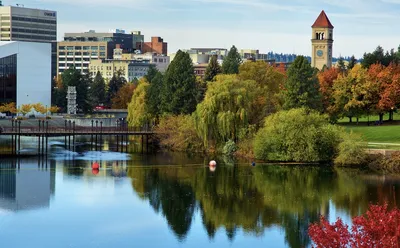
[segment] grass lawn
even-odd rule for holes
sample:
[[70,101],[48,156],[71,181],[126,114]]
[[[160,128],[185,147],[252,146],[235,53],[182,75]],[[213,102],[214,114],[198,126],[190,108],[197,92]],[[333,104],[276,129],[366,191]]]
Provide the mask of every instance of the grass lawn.
[[368,143],[368,148],[375,149],[391,149],[400,150],[400,123],[395,122],[391,124],[393,125],[386,124],[379,126],[368,126],[364,123],[360,123],[360,125],[343,125],[349,132],[352,131],[355,133],[361,134]]

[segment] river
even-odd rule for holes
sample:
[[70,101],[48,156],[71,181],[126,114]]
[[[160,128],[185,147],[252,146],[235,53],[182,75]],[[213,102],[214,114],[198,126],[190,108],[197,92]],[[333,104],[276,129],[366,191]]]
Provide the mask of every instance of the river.
[[[369,203],[380,203],[399,204],[399,194],[400,178],[387,177],[356,169],[337,169],[326,166],[308,166],[257,164],[253,167],[250,161],[235,161],[225,157],[207,158],[178,153],[132,153],[128,154],[109,151],[99,151],[70,153],[59,147],[47,158],[0,159],[0,247],[202,247],[309,247],[311,242],[307,234],[308,225],[318,220],[320,213],[332,221],[339,217],[349,224],[352,217],[366,212]],[[215,171],[207,166],[210,159],[214,159],[218,162]],[[95,161],[100,164],[100,170],[92,170],[91,166]]]

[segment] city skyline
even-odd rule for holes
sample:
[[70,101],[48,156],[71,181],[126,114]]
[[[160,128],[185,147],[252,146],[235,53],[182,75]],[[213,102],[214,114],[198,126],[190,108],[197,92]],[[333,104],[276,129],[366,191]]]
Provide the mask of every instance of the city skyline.
[[[292,0],[283,2],[275,1],[247,0],[148,0],[144,1],[132,0],[89,0],[84,2],[76,0],[19,0],[18,3],[30,8],[42,8],[57,11],[58,19],[58,40],[62,40],[65,32],[78,32],[87,31],[91,29],[100,32],[112,29],[139,30],[145,35],[145,40],[150,40],[150,36],[161,36],[168,43],[170,54],[179,49],[187,49],[191,47],[219,47],[230,48],[233,44],[240,49],[258,49],[262,54],[271,51],[282,53],[292,53],[311,56],[311,26],[322,10],[324,9],[335,28],[333,53],[334,57],[355,55],[359,59],[364,52],[372,52],[379,44],[386,50],[397,48],[400,43],[400,35],[394,33],[396,23],[400,18],[395,12],[400,9],[400,0],[356,0],[348,1],[332,0],[308,1]],[[3,0],[3,5],[16,5],[15,1]]]

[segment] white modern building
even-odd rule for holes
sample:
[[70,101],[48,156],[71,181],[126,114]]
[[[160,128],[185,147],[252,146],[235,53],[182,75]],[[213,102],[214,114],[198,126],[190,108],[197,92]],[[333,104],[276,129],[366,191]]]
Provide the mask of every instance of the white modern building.
[[20,162],[23,169],[19,170],[15,170],[16,162],[10,160],[2,162],[3,171],[0,171],[0,211],[13,212],[24,211],[43,208],[49,208],[51,196],[55,194],[55,170],[45,170],[41,168],[38,168],[38,163],[33,160],[22,159]]
[[19,41],[0,41],[0,103],[7,102],[15,102],[17,107],[21,106],[23,104],[29,104],[40,103],[44,105],[51,106],[51,44],[49,43],[23,42]]

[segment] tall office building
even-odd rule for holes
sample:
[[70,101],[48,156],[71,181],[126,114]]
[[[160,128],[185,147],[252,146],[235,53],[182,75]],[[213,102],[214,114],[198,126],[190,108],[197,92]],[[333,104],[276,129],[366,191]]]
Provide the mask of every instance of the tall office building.
[[124,30],[117,30],[109,32],[98,33],[93,30],[81,33],[65,33],[64,37],[64,41],[58,42],[57,49],[58,56],[57,69],[57,73],[60,74],[65,70],[72,66],[84,73],[88,73],[90,60],[105,59],[113,59],[113,50],[117,44],[125,51],[135,51],[134,41],[142,40],[140,32],[134,32],[127,34]]
[[35,42],[52,43],[52,77],[56,76],[57,56],[56,50],[57,30],[57,16],[56,11],[27,8],[20,6],[3,6],[0,0],[0,41],[22,41]]

